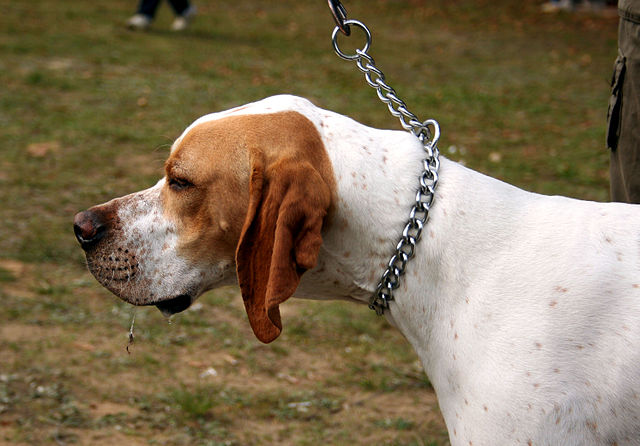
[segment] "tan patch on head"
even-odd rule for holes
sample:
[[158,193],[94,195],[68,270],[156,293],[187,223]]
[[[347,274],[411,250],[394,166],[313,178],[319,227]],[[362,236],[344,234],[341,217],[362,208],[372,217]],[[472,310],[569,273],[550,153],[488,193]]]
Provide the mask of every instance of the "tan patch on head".
[[[166,163],[167,180],[162,195],[164,213],[178,226],[180,254],[195,263],[232,262],[236,254],[239,279],[250,321],[258,338],[266,342],[276,338],[281,328],[277,306],[293,293],[303,272],[314,266],[321,242],[320,232],[335,201],[336,188],[332,166],[319,134],[311,121],[296,111],[270,114],[231,116],[199,124],[182,137]],[[179,190],[171,188],[171,179],[190,184]],[[242,238],[244,248],[236,250]]]
[[[167,182],[162,192],[163,207],[165,215],[177,224],[180,237],[179,250],[181,255],[196,263],[217,261],[223,256],[229,261],[233,261],[233,255],[244,219],[248,202],[249,156],[236,127],[227,119],[199,124],[184,136],[165,164]],[[169,181],[173,179],[187,182],[194,185],[178,191],[172,190]]]
[[272,114],[231,116],[197,125],[183,137],[165,164],[167,179],[175,178],[191,182],[195,186],[176,193],[170,189],[168,180],[163,191],[163,204],[166,216],[178,223],[181,234],[181,253],[192,260],[202,260],[213,247],[221,247],[226,253],[234,253],[246,214],[249,200],[249,182],[252,158],[264,158],[265,165],[269,165],[282,158],[290,158],[295,161],[309,161],[331,183],[332,195],[335,195],[335,182],[331,164],[315,126],[306,117],[296,112],[281,112]]

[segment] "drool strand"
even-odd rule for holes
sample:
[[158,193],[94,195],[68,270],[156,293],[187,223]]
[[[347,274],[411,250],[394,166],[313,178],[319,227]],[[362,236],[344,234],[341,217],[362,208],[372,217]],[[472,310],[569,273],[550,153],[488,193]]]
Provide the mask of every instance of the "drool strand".
[[135,338],[134,333],[134,327],[136,312],[137,308],[134,307],[132,315],[132,319],[130,329],[128,333],[128,343],[126,347],[127,354],[131,354],[130,347],[134,342]]

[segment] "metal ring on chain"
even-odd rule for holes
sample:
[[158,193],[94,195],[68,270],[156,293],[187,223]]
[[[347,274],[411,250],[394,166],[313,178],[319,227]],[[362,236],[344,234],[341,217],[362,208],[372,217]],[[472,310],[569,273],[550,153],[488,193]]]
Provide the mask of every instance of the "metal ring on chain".
[[431,137],[430,145],[434,147],[437,143],[440,137],[440,129],[439,125],[437,121],[433,119],[429,119],[425,121],[424,121],[422,125],[426,128],[431,127],[429,126],[433,127],[433,133]]
[[[364,47],[359,51],[365,53],[369,50],[372,40],[372,36],[368,28],[360,21],[350,19],[352,20],[346,20],[343,22],[345,26],[355,25],[354,26],[363,30],[365,34],[366,38],[366,42]],[[346,60],[356,60],[360,58],[360,55],[357,53],[353,55],[349,55],[342,52],[339,47],[337,40],[338,33],[342,29],[338,26],[336,26],[333,31],[332,36],[332,41],[335,52],[342,58]]]

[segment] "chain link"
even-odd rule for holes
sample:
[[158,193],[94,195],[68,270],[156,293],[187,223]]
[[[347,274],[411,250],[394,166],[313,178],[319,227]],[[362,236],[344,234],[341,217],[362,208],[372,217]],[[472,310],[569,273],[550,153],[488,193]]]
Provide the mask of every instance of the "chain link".
[[[378,98],[387,105],[390,113],[398,118],[403,128],[417,137],[422,144],[427,155],[423,162],[423,171],[419,178],[419,185],[415,198],[415,202],[409,214],[409,218],[402,232],[402,236],[396,246],[395,252],[390,259],[374,293],[370,298],[369,307],[379,315],[389,308],[389,302],[394,299],[393,292],[400,287],[401,278],[405,273],[408,262],[414,257],[416,248],[428,219],[429,212],[433,204],[438,177],[439,163],[439,152],[437,146],[440,133],[438,122],[432,119],[421,122],[407,107],[403,100],[399,98],[394,89],[388,85],[383,72],[376,67],[374,59],[368,54],[371,43],[371,33],[364,24],[356,20],[346,20],[346,12],[340,3],[332,0],[328,3],[337,3],[343,14],[339,19],[332,35],[333,48],[342,59],[355,61],[358,68],[364,75],[367,84],[376,90]],[[366,42],[362,49],[357,49],[353,55],[346,54],[341,51],[337,42],[338,32],[351,25],[365,32]]]

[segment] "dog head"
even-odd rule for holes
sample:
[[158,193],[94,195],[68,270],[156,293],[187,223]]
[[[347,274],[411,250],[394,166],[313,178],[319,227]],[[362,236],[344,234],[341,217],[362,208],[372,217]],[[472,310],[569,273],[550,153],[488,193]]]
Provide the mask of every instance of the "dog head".
[[231,114],[212,119],[195,121],[174,144],[165,166],[165,177],[151,188],[116,199],[77,214],[74,220],[75,234],[85,252],[89,269],[100,283],[122,299],[134,305],[156,305],[166,316],[183,311],[203,292],[216,287],[233,283],[237,277],[250,323],[257,337],[263,342],[271,342],[280,334],[282,327],[278,306],[293,294],[304,272],[315,266],[322,240],[321,232],[331,208],[335,187],[331,165],[320,136],[314,124],[302,114],[294,111],[281,111],[264,114]]

